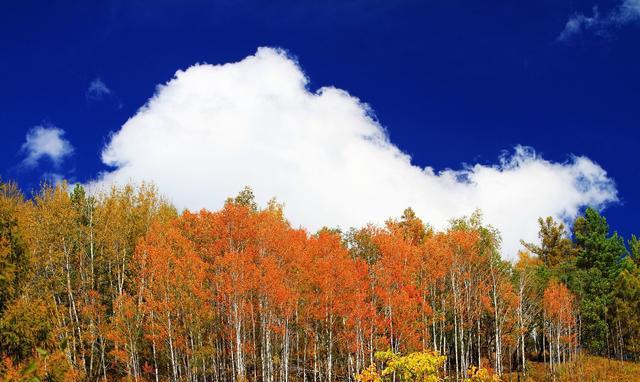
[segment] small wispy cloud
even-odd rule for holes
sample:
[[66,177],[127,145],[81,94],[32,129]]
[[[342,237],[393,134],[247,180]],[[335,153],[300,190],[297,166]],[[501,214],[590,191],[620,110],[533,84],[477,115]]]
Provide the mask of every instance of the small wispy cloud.
[[597,6],[594,6],[591,17],[580,13],[573,14],[565,25],[565,27],[558,37],[558,41],[567,41],[584,32],[589,31],[601,35],[605,35],[609,33],[611,29],[619,28],[625,25],[640,21],[640,0],[624,0],[619,5],[608,12],[604,14],[600,13]]
[[60,184],[65,180],[65,176],[61,174],[53,172],[48,172],[43,174],[42,175],[42,180],[47,183],[53,185],[58,185]]
[[36,167],[42,158],[49,158],[53,163],[55,167],[59,167],[64,158],[72,154],[74,149],[70,142],[64,138],[65,130],[52,126],[44,126],[36,126],[27,132],[24,143],[21,148],[21,152],[25,154],[25,158],[21,162],[23,166],[30,167]]
[[112,93],[110,88],[103,82],[101,78],[97,78],[93,79],[90,83],[86,92],[86,98],[92,100],[97,100],[95,101],[102,100],[106,96]]

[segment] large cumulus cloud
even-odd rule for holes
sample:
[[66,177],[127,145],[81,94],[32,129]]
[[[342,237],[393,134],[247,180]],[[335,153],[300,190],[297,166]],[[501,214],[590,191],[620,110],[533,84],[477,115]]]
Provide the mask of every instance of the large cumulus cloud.
[[195,65],[178,73],[167,83],[158,87],[154,96],[112,136],[102,154],[102,161],[114,169],[100,175],[93,186],[134,181],[153,181],[178,207],[192,209],[221,207],[225,199],[247,185],[253,187],[259,202],[264,203],[273,196],[284,202],[287,216],[294,225],[302,225],[313,230],[325,225],[347,228],[372,222],[379,224],[389,217],[398,216],[407,205],[436,227],[444,227],[450,218],[472,213],[481,208],[487,221],[502,231],[505,256],[514,258],[520,239],[536,240],[537,216],[574,217],[583,205],[603,206],[616,199],[616,189],[604,170],[588,158],[571,156],[565,163],[553,163],[538,157],[532,149],[517,146],[512,154],[500,157],[494,166],[477,165],[439,172],[413,165],[410,157],[389,141],[385,131],[371,114],[367,105],[345,91],[327,86],[314,92],[307,88],[308,81],[298,63],[281,50],[261,47],[256,53],[239,62],[222,65]]

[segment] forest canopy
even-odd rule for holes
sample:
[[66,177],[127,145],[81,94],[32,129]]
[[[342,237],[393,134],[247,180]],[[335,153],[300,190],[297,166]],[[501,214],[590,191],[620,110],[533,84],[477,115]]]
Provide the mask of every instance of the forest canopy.
[[640,274],[636,262],[640,253],[640,241],[634,236],[626,241],[611,229],[599,211],[589,208],[568,227],[550,217],[540,217],[539,243],[524,242],[516,262],[502,260],[499,231],[483,222],[481,214],[452,218],[448,229],[435,230],[408,208],[397,218],[390,218],[384,226],[366,226],[345,230],[324,228],[314,233],[289,225],[282,205],[275,201],[259,207],[249,187],[227,200],[222,209],[178,212],[152,185],[126,186],[90,195],[81,185],[45,185],[28,199],[14,183],[0,183],[0,374],[3,380],[70,380],[322,382],[368,380],[385,377],[433,380],[446,376],[459,380],[528,372],[530,362],[544,362],[551,375],[583,353],[631,361],[640,360]]

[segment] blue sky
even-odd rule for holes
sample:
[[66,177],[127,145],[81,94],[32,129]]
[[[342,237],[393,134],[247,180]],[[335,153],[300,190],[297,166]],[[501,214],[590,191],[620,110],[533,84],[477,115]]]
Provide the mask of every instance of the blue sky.
[[[156,87],[197,63],[221,64],[241,61],[263,46],[284,48],[290,61],[297,62],[309,80],[307,87],[312,93],[322,86],[334,86],[367,103],[395,147],[411,156],[414,165],[439,171],[473,165],[495,166],[503,152],[513,153],[518,144],[532,148],[547,161],[560,164],[571,162],[572,155],[585,157],[602,168],[614,183],[619,201],[606,204],[605,214],[614,228],[626,237],[639,232],[637,218],[640,214],[639,180],[640,54],[640,3],[636,1],[434,1],[344,1],[207,2],[187,1],[162,1],[50,2],[10,1],[0,4],[0,71],[2,90],[0,97],[0,127],[2,134],[0,173],[3,179],[16,179],[26,190],[37,186],[44,176],[62,176],[82,183],[96,179],[102,171],[112,170],[101,161],[101,153],[121,128],[156,92]],[[60,131],[59,137],[73,146],[55,164],[45,152],[33,165],[24,165],[30,153],[25,144],[27,133],[37,126]]]

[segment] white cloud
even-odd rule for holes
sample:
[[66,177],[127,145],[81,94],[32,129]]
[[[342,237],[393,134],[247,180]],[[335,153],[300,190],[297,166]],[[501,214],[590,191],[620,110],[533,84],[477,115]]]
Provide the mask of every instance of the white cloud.
[[412,165],[410,157],[389,141],[384,129],[375,120],[366,104],[341,89],[326,86],[313,93],[307,88],[308,80],[296,62],[279,50],[260,48],[255,55],[238,62],[224,65],[196,65],[177,73],[174,79],[157,88],[156,94],[114,134],[102,154],[102,161],[115,169],[102,175],[92,186],[119,184],[130,181],[152,181],[180,208],[220,208],[227,196],[235,195],[244,185],[251,185],[261,204],[274,196],[285,203],[286,213],[292,223],[314,230],[324,225],[346,228],[371,222],[379,224],[410,206],[425,220],[439,228],[445,227],[449,219],[472,213],[477,207],[483,210],[486,221],[502,230],[505,256],[514,257],[521,239],[536,241],[538,216],[575,217],[580,207],[587,205],[602,206],[617,199],[615,186],[601,167],[585,157],[571,157],[566,163],[553,163],[538,157],[533,150],[518,146],[512,155],[506,155],[494,166],[476,165],[457,170],[436,171]]
[[62,183],[65,179],[65,176],[61,174],[53,172],[48,172],[41,175],[42,180],[52,185],[58,185]]
[[73,148],[69,141],[63,138],[65,133],[64,130],[51,126],[36,126],[27,132],[25,141],[20,150],[26,155],[21,164],[28,167],[34,167],[38,165],[40,160],[44,157],[48,157],[56,167],[60,165],[65,158],[73,153]]
[[573,38],[580,33],[590,30],[597,34],[604,34],[608,33],[610,29],[620,27],[624,25],[640,21],[640,0],[623,0],[620,4],[609,12],[603,15],[599,13],[598,7],[593,7],[593,16],[588,16],[578,13],[571,16],[565,25],[565,27],[558,37],[559,41],[567,41]]
[[93,100],[101,100],[105,96],[111,94],[111,90],[107,86],[100,78],[96,78],[91,81],[87,90],[86,95],[87,98]]

